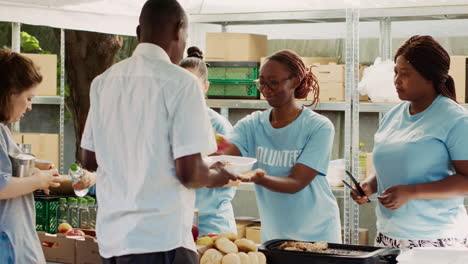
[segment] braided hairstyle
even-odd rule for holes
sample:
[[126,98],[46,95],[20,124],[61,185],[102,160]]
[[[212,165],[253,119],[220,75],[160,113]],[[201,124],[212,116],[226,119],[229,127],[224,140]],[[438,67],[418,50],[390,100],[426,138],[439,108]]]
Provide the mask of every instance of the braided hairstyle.
[[427,80],[431,80],[437,93],[449,98],[456,102],[456,94],[454,81],[452,77],[448,74],[450,66],[450,57],[447,51],[435,40],[430,36],[423,36],[415,35],[406,41],[398,50],[395,55],[394,59],[396,63],[397,57],[402,56]]
[[314,108],[316,108],[319,102],[319,86],[318,81],[316,77],[312,71],[312,65],[310,68],[306,67],[300,57],[296,52],[289,50],[283,50],[278,52],[277,52],[266,59],[268,60],[272,60],[285,65],[290,72],[292,77],[297,77],[300,81],[294,92],[294,97],[297,99],[301,99],[306,98],[310,92],[314,92],[314,96],[310,106],[314,105]]
[[195,69],[197,77],[201,79],[203,81],[208,81],[208,71],[206,63],[203,60],[203,54],[201,50],[197,47],[194,46],[189,48],[188,49],[187,51],[188,57],[183,59],[179,64],[182,68],[189,69]]

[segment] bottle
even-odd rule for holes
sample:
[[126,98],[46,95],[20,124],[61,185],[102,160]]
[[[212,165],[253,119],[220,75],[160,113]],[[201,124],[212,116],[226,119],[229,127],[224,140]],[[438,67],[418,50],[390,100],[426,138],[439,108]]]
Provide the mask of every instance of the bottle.
[[85,229],[89,229],[90,227],[90,221],[89,217],[90,213],[88,207],[88,203],[86,199],[82,198],[80,201],[79,214],[79,225],[78,223],[79,228]]
[[77,199],[75,198],[71,198],[69,199],[70,203],[68,210],[68,220],[70,225],[74,228],[80,227],[79,226],[79,215],[78,211],[79,207],[78,206]]
[[[79,181],[83,175],[84,173],[82,169],[75,163],[72,163],[70,167],[69,174],[71,178],[73,184]],[[78,190],[74,189],[75,194],[80,197],[84,197],[88,192],[88,189]]]
[[66,198],[60,198],[59,200],[59,204],[57,208],[56,214],[58,225],[62,223],[68,223],[68,207]]
[[363,181],[366,179],[367,175],[367,153],[365,150],[365,144],[364,142],[360,142],[359,147],[359,172],[358,179],[359,181]]
[[88,204],[90,223],[90,228],[95,229],[96,223],[97,211],[97,207],[94,198],[90,198],[89,200],[88,198]]

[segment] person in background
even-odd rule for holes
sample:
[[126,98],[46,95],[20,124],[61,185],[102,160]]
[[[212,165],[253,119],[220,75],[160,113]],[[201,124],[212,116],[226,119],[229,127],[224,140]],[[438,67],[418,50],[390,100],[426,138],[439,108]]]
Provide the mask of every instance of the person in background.
[[42,77],[31,60],[15,52],[0,49],[0,180],[0,263],[46,263],[39,239],[36,232],[35,216],[35,206],[33,194],[35,190],[41,189],[48,195],[48,187],[59,187],[59,177],[54,177],[59,174],[56,169],[46,170],[34,169],[30,177],[12,177],[12,164],[8,153],[20,153],[21,151],[15,143],[9,130],[7,124],[20,121],[27,111],[32,110],[32,100],[35,94],[37,85],[42,81]]
[[216,151],[215,137],[209,119],[199,81],[190,73],[176,65],[182,58],[186,45],[188,21],[185,12],[176,0],[148,0],[143,6],[137,30],[138,45],[131,57],[116,64],[92,81],[90,93],[90,108],[81,142],[83,167],[88,170],[97,169],[96,174],[86,172],[82,180],[74,185],[77,189],[87,188],[96,182],[97,198],[99,205],[96,228],[100,252],[104,263],[199,263],[191,230],[194,216],[195,189],[208,186],[213,187],[223,186],[236,177],[225,170],[224,165],[217,163],[209,169],[201,158]]
[[[236,192],[236,187],[222,187],[218,188],[201,188],[196,190],[196,201],[195,205],[199,212],[199,231],[201,235],[205,235],[211,233],[219,234],[225,232],[230,232],[237,233],[236,222],[235,224],[234,214],[231,202]],[[196,47],[190,47],[187,51],[188,57],[182,60],[179,64],[181,67],[193,73],[200,81],[204,94],[207,92],[210,84],[208,81],[208,69],[206,64],[203,60],[203,53]],[[205,107],[213,127],[218,134],[227,135],[232,131],[232,126],[228,120],[215,111],[208,107]]]
[[464,194],[468,194],[468,112],[456,102],[454,81],[449,75],[450,57],[446,50],[430,36],[413,36],[399,48],[394,58],[396,64],[394,82],[399,98],[404,101],[388,112],[382,120],[375,136],[373,160],[376,172],[361,184],[367,196],[352,196],[360,204],[365,203],[370,195],[377,193],[379,202],[376,209],[377,219],[377,227],[376,246],[395,247],[406,249],[417,247],[455,247],[468,245],[468,217],[464,204]]
[[260,70],[260,78],[256,83],[257,87],[272,108],[265,111],[257,111],[239,121],[229,139],[233,146],[227,150],[225,154],[257,158],[256,171],[250,179],[244,179],[255,183],[255,187],[262,228],[262,242],[274,239],[289,239],[303,241],[325,241],[333,243],[341,243],[341,229],[338,205],[325,176],[327,172],[334,136],[334,127],[330,120],[308,108],[297,104],[296,99],[306,98],[310,91],[314,93],[312,104],[318,104],[319,88],[316,78],[294,51],[282,50],[268,57]]

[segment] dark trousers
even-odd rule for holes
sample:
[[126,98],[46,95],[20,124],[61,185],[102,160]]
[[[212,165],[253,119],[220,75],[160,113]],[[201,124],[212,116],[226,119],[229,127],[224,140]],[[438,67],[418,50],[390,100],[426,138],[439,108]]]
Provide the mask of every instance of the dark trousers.
[[133,254],[116,257],[107,258],[102,258],[103,264],[148,264],[199,264],[198,256],[196,253],[188,249],[181,247],[178,248],[170,251],[140,254]]

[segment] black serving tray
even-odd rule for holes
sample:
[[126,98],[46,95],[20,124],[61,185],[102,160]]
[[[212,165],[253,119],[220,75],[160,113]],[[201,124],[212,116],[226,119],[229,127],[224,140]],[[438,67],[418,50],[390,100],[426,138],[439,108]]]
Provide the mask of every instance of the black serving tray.
[[278,249],[279,246],[285,242],[294,240],[280,240],[271,240],[264,243],[260,246],[259,251],[263,252],[266,255],[268,264],[338,264],[380,264],[397,263],[396,258],[400,254],[400,249],[394,248],[386,248],[366,246],[340,244],[328,243],[330,249],[337,249],[363,251],[366,252],[360,255],[342,255],[318,253],[309,252],[291,251]]

